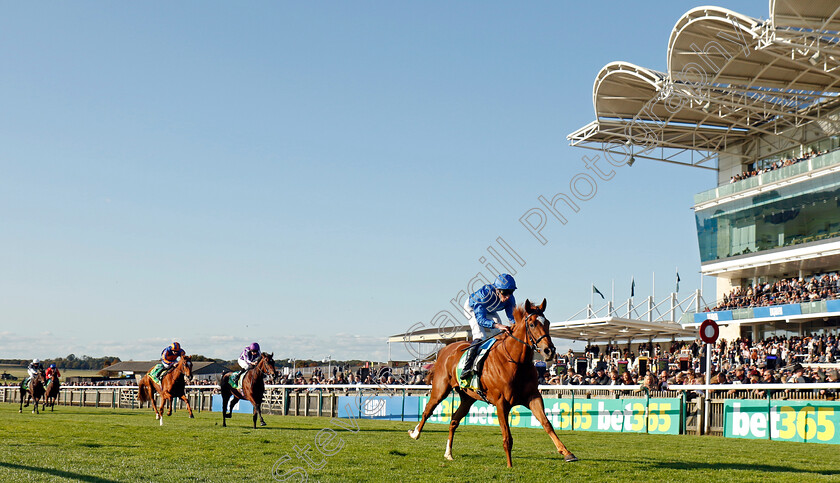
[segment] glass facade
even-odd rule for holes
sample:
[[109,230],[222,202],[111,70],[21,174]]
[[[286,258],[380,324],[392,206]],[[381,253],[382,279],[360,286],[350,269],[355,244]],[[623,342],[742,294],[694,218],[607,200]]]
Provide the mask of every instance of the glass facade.
[[840,171],[812,179],[808,179],[754,196],[695,211],[701,261],[706,262],[829,238],[840,237]]

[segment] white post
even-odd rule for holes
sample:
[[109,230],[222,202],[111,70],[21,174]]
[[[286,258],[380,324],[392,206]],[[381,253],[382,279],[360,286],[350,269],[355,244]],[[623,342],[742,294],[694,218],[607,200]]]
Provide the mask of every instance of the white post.
[[676,322],[676,315],[677,297],[676,293],[671,292],[671,301],[670,316],[670,320]]
[[653,295],[652,295],[648,297],[648,320],[649,322],[653,322],[653,312],[654,302]]

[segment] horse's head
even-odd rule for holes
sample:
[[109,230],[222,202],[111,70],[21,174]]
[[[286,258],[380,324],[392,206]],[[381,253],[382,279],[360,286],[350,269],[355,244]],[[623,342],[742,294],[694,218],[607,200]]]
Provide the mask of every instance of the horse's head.
[[513,328],[514,335],[525,341],[536,352],[540,353],[545,360],[550,360],[554,358],[556,350],[549,333],[549,321],[545,318],[544,313],[547,303],[545,298],[540,305],[533,305],[530,301],[526,299],[524,306],[517,307],[514,314],[516,322]]
[[186,378],[192,378],[192,370],[193,364],[190,356],[184,355],[181,359],[179,363],[180,370]]
[[268,353],[262,352],[258,366],[264,373],[276,376],[277,374],[275,366],[275,362],[273,358],[273,353]]

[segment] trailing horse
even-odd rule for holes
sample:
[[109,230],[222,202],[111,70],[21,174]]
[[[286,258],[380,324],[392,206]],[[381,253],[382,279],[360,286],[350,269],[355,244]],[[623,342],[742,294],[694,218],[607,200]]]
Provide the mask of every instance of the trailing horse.
[[[275,363],[272,354],[262,353],[257,363],[248,369],[242,379],[240,388],[232,387],[229,380],[230,372],[224,372],[219,381],[222,403],[223,427],[226,427],[226,418],[232,417],[233,406],[241,399],[249,400],[253,406],[253,425],[255,429],[258,417],[262,426],[266,425],[261,413],[261,406],[265,389],[264,380],[265,374],[276,375]],[[230,403],[228,407],[228,400],[232,397]]]
[[[533,306],[528,299],[514,310],[515,323],[511,328],[512,334],[500,334],[496,336],[499,340],[488,354],[479,379],[487,401],[496,407],[497,417],[501,430],[508,468],[512,466],[511,453],[513,442],[508,420],[510,409],[518,404],[529,407],[534,417],[538,419],[560,453],[564,455],[565,462],[578,461],[559,439],[545,414],[543,400],[538,388],[538,374],[533,363],[533,355],[538,352],[546,360],[554,359],[555,351],[549,332],[549,321],[543,316],[546,304],[545,298],[540,306]],[[436,406],[454,390],[460,396],[460,405],[453,414],[449,426],[449,434],[444,455],[446,459],[452,460],[452,445],[455,431],[475,401],[482,396],[474,390],[461,387],[456,371],[459,360],[469,346],[469,342],[456,342],[446,346],[439,351],[434,367],[427,380],[431,379],[432,387],[430,397],[419,423],[409,434],[413,439],[418,439],[425,423],[432,414]]]
[[[147,372],[138,384],[138,399],[141,405],[145,402],[149,402],[155,411],[156,417],[160,422],[161,427],[163,424],[163,413],[164,407],[168,401],[169,406],[167,415],[171,416],[172,412],[172,399],[179,398],[185,402],[189,413],[189,418],[194,418],[191,407],[185,393],[186,379],[192,377],[192,363],[189,356],[182,356],[179,362],[168,372],[162,377],[160,385],[155,382]],[[159,407],[155,404],[154,397],[156,392],[161,394]]]
[[50,406],[52,412],[54,410],[54,406],[57,401],[59,395],[60,389],[60,381],[58,376],[52,373],[52,376],[47,383],[45,390],[45,401],[43,407]]
[[45,385],[44,387],[45,374],[43,370],[40,370],[37,374],[30,379],[27,388],[23,388],[26,382],[25,378],[20,384],[20,394],[21,398],[19,412],[22,413],[22,408],[29,405],[30,400],[34,401],[33,413],[39,414],[39,410],[38,408],[39,402],[45,393]]

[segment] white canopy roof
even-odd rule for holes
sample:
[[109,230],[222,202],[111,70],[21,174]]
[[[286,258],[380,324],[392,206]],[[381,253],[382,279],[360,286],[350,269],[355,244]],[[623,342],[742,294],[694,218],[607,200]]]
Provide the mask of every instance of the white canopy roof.
[[[638,146],[635,156],[715,169],[710,161],[718,153],[740,151],[732,148],[750,141],[750,135],[765,134],[782,137],[781,130],[818,120],[828,111],[840,106],[840,40],[838,36],[840,5],[835,1],[804,2],[788,0],[771,2],[771,21],[764,21],[718,7],[701,7],[690,10],[678,20],[670,35],[667,51],[667,72],[660,72],[625,62],[610,62],[597,74],[593,88],[593,104],[597,120],[568,135],[572,145],[603,150],[605,142],[611,152],[628,151],[620,145]],[[664,148],[706,152],[688,162],[666,154]]]

